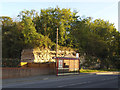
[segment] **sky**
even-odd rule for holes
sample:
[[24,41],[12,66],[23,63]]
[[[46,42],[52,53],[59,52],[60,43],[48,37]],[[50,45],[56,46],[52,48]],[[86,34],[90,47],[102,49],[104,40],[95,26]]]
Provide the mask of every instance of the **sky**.
[[72,11],[75,10],[79,11],[78,12],[78,14],[76,15],[88,17],[92,17],[94,19],[92,20],[97,19],[102,19],[106,21],[109,21],[110,23],[114,23],[115,26],[118,31],[118,1],[120,0],[28,0],[30,1],[26,0],[2,0],[0,4],[0,16],[8,16],[14,18],[18,17],[16,16],[21,12],[19,11],[27,10],[31,10],[33,9],[39,12],[40,12],[40,9],[45,9],[50,8],[48,7],[55,8],[57,5],[60,8],[71,8]]

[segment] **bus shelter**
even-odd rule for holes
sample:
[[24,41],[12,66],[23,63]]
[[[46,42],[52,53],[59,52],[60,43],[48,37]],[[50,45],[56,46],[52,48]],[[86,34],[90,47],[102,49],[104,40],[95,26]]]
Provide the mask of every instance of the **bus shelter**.
[[80,62],[79,58],[75,58],[61,57],[54,57],[55,60],[56,58],[56,74],[57,76],[62,75],[66,75],[75,74],[79,74],[80,72]]

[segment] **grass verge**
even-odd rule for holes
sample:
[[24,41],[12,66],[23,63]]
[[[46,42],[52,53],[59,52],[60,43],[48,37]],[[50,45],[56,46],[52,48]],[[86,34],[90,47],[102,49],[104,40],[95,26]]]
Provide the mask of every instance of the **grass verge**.
[[91,73],[98,72],[105,72],[116,71],[120,71],[120,70],[114,69],[106,69],[96,70],[84,69],[80,69],[80,72],[83,73],[88,73],[93,72]]

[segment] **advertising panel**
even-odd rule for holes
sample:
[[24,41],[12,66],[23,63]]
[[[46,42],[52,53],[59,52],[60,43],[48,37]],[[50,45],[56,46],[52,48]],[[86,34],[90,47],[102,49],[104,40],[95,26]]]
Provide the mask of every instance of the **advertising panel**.
[[63,60],[59,60],[58,68],[63,68]]

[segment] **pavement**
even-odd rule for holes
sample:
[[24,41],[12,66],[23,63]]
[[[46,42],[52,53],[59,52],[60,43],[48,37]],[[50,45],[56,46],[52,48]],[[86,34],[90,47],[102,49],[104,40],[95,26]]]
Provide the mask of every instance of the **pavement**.
[[120,75],[120,71],[112,71],[108,72],[87,72],[90,74],[103,75]]
[[96,75],[104,75],[102,74],[107,75],[105,74],[110,75],[120,75],[120,72],[116,71],[112,72],[97,72]]

